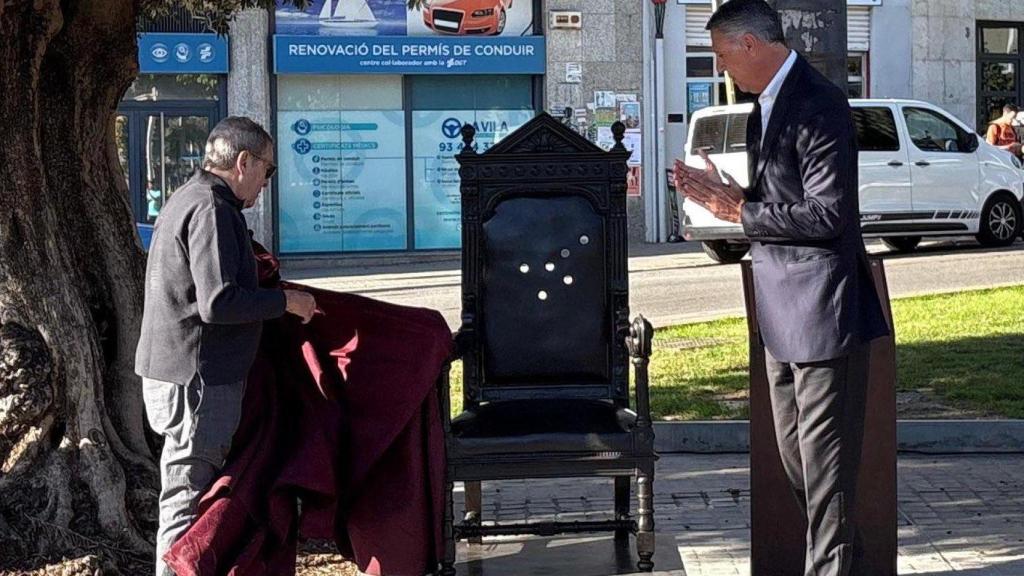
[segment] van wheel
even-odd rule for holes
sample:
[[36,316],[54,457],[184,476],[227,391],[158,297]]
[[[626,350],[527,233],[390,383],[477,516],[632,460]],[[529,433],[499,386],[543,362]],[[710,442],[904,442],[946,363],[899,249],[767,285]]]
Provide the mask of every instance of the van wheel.
[[495,35],[500,35],[502,34],[506,24],[506,11],[503,9],[501,9],[498,18],[498,22]]
[[896,237],[885,237],[881,238],[882,242],[891,250],[897,252],[911,252],[916,248],[922,239],[920,236],[900,236]]
[[979,232],[976,237],[982,245],[995,247],[1009,245],[1021,234],[1022,220],[1022,205],[1011,194],[999,193],[990,197],[981,213],[981,218],[979,224]]
[[703,250],[707,256],[716,262],[724,264],[731,264],[738,263],[746,255],[750,248],[749,244],[741,243],[732,243],[722,240],[706,241],[702,242]]

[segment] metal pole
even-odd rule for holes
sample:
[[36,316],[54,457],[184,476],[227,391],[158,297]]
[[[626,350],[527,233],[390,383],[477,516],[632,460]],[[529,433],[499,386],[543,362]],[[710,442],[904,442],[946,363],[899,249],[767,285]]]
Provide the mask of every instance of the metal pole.
[[654,176],[657,189],[658,218],[657,223],[657,242],[666,242],[668,234],[668,223],[665,214],[665,209],[668,199],[667,181],[664,176],[666,169],[666,153],[665,149],[666,133],[664,104],[665,100],[665,86],[664,75],[659,68],[663,66],[664,58],[664,38],[655,38],[655,63],[656,125],[657,163]]
[[644,0],[642,14],[642,45],[645,69],[644,82],[644,105],[645,127],[643,142],[644,152],[642,177],[644,184],[643,188],[644,192],[643,196],[645,220],[644,240],[650,243],[659,242],[659,223],[662,212],[659,196],[657,154],[658,145],[657,120],[657,95],[654,87],[657,82],[659,61],[654,54],[653,39],[651,32],[653,28],[653,12],[651,3]]
[[[735,85],[728,72],[724,72],[724,78],[726,90],[726,103],[731,105],[736,103]],[[723,0],[711,0],[712,13],[717,11]]]

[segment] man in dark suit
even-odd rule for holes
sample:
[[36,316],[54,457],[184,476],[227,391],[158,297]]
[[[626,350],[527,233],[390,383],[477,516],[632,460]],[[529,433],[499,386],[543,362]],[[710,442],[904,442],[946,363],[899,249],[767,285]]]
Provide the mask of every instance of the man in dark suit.
[[676,162],[677,190],[718,217],[741,225],[751,241],[758,319],[765,348],[773,416],[784,468],[808,520],[806,576],[849,576],[854,553],[851,515],[863,434],[869,341],[888,332],[873,284],[859,226],[857,151],[854,126],[846,95],[785,44],[779,15],[762,0],[729,0],[712,17],[708,24],[719,69],[728,71],[740,89],[759,96],[747,125],[750,186],[744,190],[727,174],[725,184],[713,163],[704,154],[706,169],[695,169]]

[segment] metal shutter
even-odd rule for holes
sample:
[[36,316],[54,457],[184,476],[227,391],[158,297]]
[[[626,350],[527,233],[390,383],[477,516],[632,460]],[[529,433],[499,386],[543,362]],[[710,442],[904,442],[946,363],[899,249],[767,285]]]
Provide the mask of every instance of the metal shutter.
[[712,12],[710,4],[706,5],[697,5],[691,4],[685,6],[686,16],[685,22],[686,46],[692,46],[711,47],[710,33],[705,28],[711,16]]
[[871,6],[848,6],[847,10],[848,46],[848,51],[853,52],[868,52],[870,49],[870,38]]

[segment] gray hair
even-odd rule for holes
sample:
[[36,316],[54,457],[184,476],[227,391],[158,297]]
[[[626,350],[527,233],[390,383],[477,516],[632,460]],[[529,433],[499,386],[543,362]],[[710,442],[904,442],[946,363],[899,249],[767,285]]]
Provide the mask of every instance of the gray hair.
[[259,155],[264,154],[273,143],[272,138],[263,127],[249,118],[238,116],[230,116],[220,121],[209,134],[205,148],[205,154],[203,165],[205,169],[229,169],[234,166],[241,152],[246,151]]
[[749,33],[764,42],[786,44],[779,13],[763,0],[728,0],[711,17],[705,28],[710,31],[717,31],[728,36],[738,36]]

